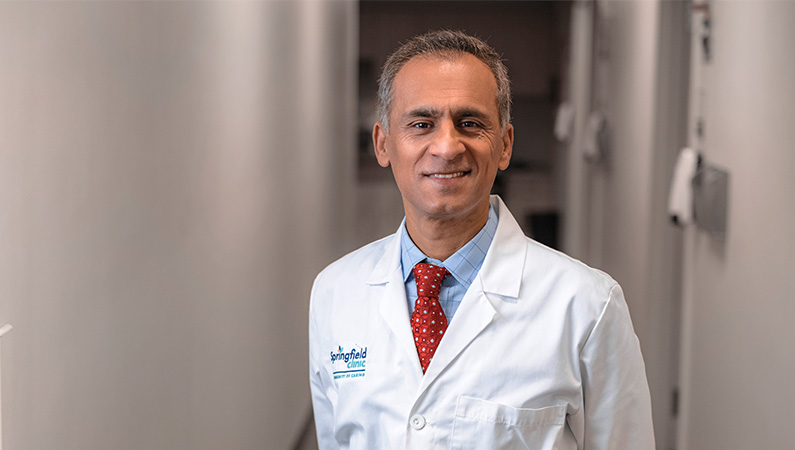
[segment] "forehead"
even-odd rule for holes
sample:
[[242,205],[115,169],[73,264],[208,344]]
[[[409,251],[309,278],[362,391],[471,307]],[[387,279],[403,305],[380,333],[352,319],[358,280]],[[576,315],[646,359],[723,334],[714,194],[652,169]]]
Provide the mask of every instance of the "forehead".
[[478,106],[497,115],[497,106],[496,97],[497,85],[495,77],[487,65],[470,53],[446,57],[430,56],[417,56],[408,61],[398,72],[393,85],[393,113],[400,109],[409,109],[422,106]]

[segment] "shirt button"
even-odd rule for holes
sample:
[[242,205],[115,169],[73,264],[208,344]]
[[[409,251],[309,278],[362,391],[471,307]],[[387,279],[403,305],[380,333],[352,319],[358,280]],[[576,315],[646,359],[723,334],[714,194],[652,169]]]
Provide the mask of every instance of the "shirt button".
[[411,427],[415,429],[415,430],[419,430],[423,428],[426,424],[426,419],[421,415],[417,414],[413,416],[412,416],[410,420]]

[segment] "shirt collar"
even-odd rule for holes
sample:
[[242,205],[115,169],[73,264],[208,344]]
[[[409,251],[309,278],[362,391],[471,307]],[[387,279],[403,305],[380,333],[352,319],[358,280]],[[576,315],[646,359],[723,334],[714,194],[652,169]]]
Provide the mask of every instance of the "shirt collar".
[[444,261],[435,260],[426,256],[414,243],[409,236],[406,229],[405,220],[402,225],[401,240],[401,262],[404,282],[408,280],[413,268],[417,263],[425,261],[432,264],[444,267],[449,270],[454,278],[468,289],[483,263],[487,251],[492,241],[498,225],[498,216],[490,203],[487,222],[478,234],[452,255]]

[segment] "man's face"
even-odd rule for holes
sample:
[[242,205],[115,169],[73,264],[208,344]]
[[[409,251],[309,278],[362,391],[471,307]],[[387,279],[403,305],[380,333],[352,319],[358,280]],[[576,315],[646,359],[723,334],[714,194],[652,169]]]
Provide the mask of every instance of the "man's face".
[[407,220],[427,218],[469,218],[486,214],[489,195],[497,170],[508,168],[513,140],[513,129],[510,124],[502,133],[496,99],[496,81],[490,69],[473,55],[465,54],[448,60],[434,57],[415,57],[403,66],[394,80],[392,105],[389,115],[389,134],[379,122],[375,125],[373,134],[376,156],[380,165],[384,167],[391,166],[398,187],[402,195]]

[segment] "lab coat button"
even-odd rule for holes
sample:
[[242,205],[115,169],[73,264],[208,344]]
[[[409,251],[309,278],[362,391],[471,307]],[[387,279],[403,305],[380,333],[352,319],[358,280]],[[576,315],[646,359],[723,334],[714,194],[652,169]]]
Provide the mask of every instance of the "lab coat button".
[[415,429],[415,430],[419,430],[423,428],[426,424],[426,419],[421,415],[417,414],[413,416],[412,416],[410,420],[411,427]]

